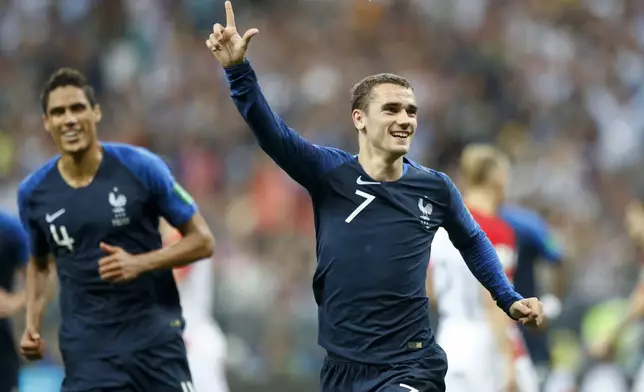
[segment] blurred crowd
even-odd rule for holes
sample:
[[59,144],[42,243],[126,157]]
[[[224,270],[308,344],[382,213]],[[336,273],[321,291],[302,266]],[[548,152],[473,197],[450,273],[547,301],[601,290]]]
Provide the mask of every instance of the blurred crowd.
[[[644,1],[628,0],[234,0],[239,29],[257,27],[261,33],[254,38],[249,55],[269,102],[291,127],[311,141],[356,151],[356,137],[350,121],[349,87],[371,73],[395,72],[412,80],[419,104],[419,127],[410,158],[453,175],[462,146],[473,141],[495,142],[511,154],[515,165],[510,199],[538,210],[546,216],[566,250],[570,280],[562,317],[554,322],[557,365],[582,370],[584,343],[605,329],[611,318],[591,317],[589,310],[609,299],[626,297],[641,265],[623,230],[623,207],[633,197],[644,193]],[[51,71],[63,65],[81,69],[95,86],[104,115],[99,131],[102,139],[143,145],[165,157],[183,186],[197,199],[218,240],[214,314],[229,338],[231,370],[254,382],[276,374],[296,378],[316,377],[322,353],[316,342],[316,307],[311,294],[311,278],[315,265],[315,247],[311,207],[306,192],[288,178],[262,153],[232,103],[224,75],[204,44],[213,23],[225,20],[222,0],[0,0],[0,204],[15,211],[16,184],[56,152],[41,124],[39,90]],[[623,370],[626,375],[636,351],[625,355]],[[50,325],[55,328],[58,315],[52,311]]]

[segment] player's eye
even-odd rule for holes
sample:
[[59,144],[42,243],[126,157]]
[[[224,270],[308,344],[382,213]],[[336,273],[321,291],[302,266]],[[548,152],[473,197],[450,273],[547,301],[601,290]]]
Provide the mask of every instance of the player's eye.
[[49,114],[51,116],[60,116],[64,114],[65,110],[64,108],[52,108],[54,109],[50,109]]
[[80,104],[75,104],[71,106],[71,107],[72,112],[76,112],[75,113],[84,111],[86,109],[86,105],[82,104],[78,103]]
[[382,106],[382,111],[387,114],[395,114],[399,112],[401,108],[400,105],[394,104],[389,103]]

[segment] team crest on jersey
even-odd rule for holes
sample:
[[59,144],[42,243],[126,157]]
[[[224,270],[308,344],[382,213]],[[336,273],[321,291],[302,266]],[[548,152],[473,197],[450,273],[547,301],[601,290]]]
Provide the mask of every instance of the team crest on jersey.
[[430,216],[433,210],[433,206],[429,201],[427,196],[424,196],[418,199],[418,206],[421,212],[420,219],[422,226],[427,229],[430,229],[430,220],[431,220]]
[[125,207],[127,203],[127,197],[123,194],[119,192],[118,188],[114,187],[112,192],[109,193],[109,202],[112,207],[113,214],[112,223],[114,227],[118,227],[127,225],[130,223],[130,219],[127,215]]

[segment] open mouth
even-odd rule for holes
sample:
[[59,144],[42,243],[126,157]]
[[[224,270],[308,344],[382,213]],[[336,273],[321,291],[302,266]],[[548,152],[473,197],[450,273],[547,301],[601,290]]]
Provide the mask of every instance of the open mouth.
[[394,131],[389,133],[396,139],[403,140],[407,139],[411,136],[411,132],[403,131]]
[[61,134],[63,142],[64,141],[69,142],[73,142],[78,141],[81,135],[81,130],[77,129],[72,129],[70,130],[64,130]]

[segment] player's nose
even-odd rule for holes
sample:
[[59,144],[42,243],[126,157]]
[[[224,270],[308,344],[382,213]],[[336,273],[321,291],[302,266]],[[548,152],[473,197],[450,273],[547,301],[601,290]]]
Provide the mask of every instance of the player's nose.
[[66,111],[64,116],[63,121],[65,125],[74,125],[78,123],[78,118],[70,111]]
[[408,130],[411,126],[412,122],[412,118],[408,115],[405,113],[406,114],[401,114],[398,118],[396,122],[398,128],[402,130]]

